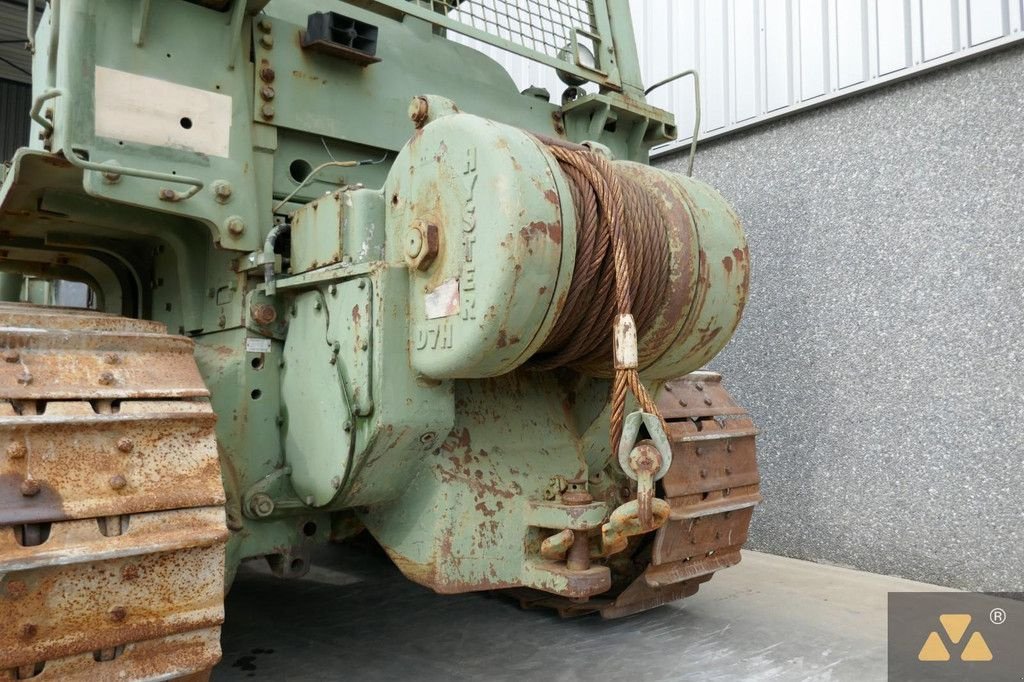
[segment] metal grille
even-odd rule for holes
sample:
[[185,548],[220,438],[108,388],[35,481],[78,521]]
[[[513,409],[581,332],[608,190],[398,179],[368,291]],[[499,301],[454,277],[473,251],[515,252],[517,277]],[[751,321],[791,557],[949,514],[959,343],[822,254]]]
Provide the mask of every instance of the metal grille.
[[557,59],[565,48],[571,45],[575,28],[590,34],[597,33],[595,28],[593,0],[553,0],[546,2],[538,0],[417,0],[417,4],[427,9],[446,14],[450,19]]

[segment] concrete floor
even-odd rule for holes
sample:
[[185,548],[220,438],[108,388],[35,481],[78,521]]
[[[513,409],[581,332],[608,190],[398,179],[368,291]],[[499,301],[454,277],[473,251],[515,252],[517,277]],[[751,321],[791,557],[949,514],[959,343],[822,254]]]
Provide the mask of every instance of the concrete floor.
[[944,589],[926,584],[747,551],[741,564],[718,574],[691,599],[621,620],[605,621],[596,616],[563,621],[550,612],[521,610],[513,601],[487,594],[439,596],[404,579],[385,557],[369,551],[329,546],[316,555],[311,573],[300,581],[280,581],[256,566],[243,567],[227,601],[227,615],[222,640],[224,656],[212,680],[357,680],[551,680],[563,682],[610,679],[675,680],[697,676],[704,680],[883,680],[886,668],[886,592]]

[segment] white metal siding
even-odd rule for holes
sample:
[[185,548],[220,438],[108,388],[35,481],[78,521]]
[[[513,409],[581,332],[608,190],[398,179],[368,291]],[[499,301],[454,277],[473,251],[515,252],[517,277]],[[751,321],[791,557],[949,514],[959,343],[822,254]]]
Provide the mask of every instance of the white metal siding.
[[[702,86],[702,140],[831,99],[1023,39],[1024,0],[632,0],[631,6],[645,83],[651,83],[694,66],[700,71]],[[684,78],[653,92],[651,103],[674,112],[682,140],[654,150],[659,153],[688,144],[694,120],[693,83]],[[564,89],[552,70],[491,47],[478,46],[504,64],[521,88],[533,85],[546,87],[556,101]]]

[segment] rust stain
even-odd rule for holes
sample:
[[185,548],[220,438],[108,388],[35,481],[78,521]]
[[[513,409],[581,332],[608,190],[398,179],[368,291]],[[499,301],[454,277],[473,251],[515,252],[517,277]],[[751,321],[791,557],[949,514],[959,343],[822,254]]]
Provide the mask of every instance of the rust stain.
[[353,322],[357,325],[360,323],[361,317],[358,304],[355,304],[352,309],[352,318]]
[[730,256],[725,256],[722,260],[722,264],[725,269],[727,273],[731,274],[732,269],[733,265],[733,260]]

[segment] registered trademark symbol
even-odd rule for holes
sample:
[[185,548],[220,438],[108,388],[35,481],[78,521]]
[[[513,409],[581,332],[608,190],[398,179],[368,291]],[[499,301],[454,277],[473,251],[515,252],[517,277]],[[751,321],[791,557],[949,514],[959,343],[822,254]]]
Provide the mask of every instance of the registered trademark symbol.
[[1004,609],[998,607],[991,610],[989,616],[992,624],[999,625],[1005,622],[1006,618],[1006,613]]

